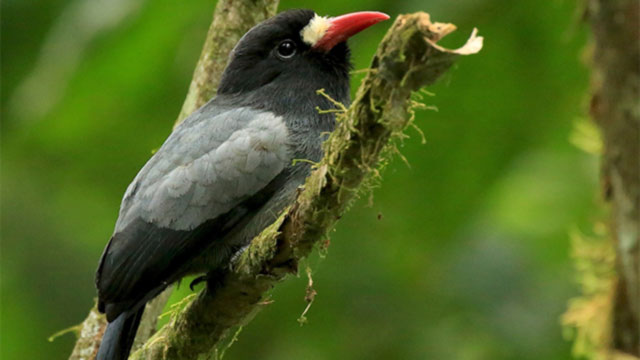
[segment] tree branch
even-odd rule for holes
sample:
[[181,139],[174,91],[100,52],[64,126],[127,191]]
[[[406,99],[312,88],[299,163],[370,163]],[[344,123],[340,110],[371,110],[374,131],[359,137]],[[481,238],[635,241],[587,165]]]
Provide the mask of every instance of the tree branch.
[[327,233],[365,186],[366,182],[376,177],[378,164],[395,149],[393,139],[401,137],[403,132],[411,123],[416,104],[411,98],[412,92],[437,80],[453,63],[457,56],[476,53],[482,48],[482,37],[475,37],[475,31],[465,46],[457,50],[446,50],[435,43],[456,28],[450,24],[432,23],[426,13],[399,16],[381,43],[351,107],[339,116],[338,126],[325,144],[326,155],[307,180],[295,203],[273,224],[262,232],[226,273],[221,275],[216,285],[210,284],[183,308],[174,314],[171,321],[154,335],[142,348],[132,355],[132,359],[196,359],[200,355],[209,353],[231,328],[248,322],[260,307],[260,302],[267,291],[288,274],[296,274],[298,264]]
[[611,348],[620,352],[640,357],[640,0],[590,0],[588,10],[595,41],[592,82],[595,90],[590,105],[591,115],[602,131],[604,147],[601,167],[604,199],[612,204],[612,215],[610,227],[616,255],[616,271],[618,278],[614,298],[612,321]]
[[[252,27],[275,14],[279,0],[219,0],[216,6],[212,23],[208,31],[204,46],[195,70],[189,91],[177,120],[176,125],[192,112],[200,107],[214,96],[229,54],[239,39]],[[94,359],[100,344],[106,325],[106,319],[94,306],[87,317],[79,327],[78,339],[69,360],[89,360]],[[155,332],[157,320],[165,305],[171,293],[171,287],[146,305],[144,314],[134,344],[134,349],[140,346]]]

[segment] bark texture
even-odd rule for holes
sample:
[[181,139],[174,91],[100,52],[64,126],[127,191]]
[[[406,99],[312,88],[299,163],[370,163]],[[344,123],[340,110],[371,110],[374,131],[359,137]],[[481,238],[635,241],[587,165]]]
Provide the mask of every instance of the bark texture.
[[[189,91],[177,120],[177,124],[215,95],[222,72],[227,63],[228,55],[242,35],[252,27],[275,14],[279,0],[219,0],[216,6],[212,23],[208,31],[206,39],[190,85]],[[106,318],[94,307],[80,326],[78,338],[69,360],[89,360],[94,359],[106,326]],[[133,349],[140,347],[156,330],[157,318],[161,313],[171,293],[171,287],[146,305],[144,314],[134,344]]]
[[615,247],[617,280],[613,297],[611,347],[615,352],[640,357],[640,0],[589,0],[588,14],[594,35],[593,68],[592,80],[594,91],[590,106],[591,115],[601,129],[604,147],[601,170],[604,198],[611,204],[612,214],[610,222],[610,232]]
[[[265,293],[288,274],[296,274],[299,262],[324,238],[368,181],[378,175],[377,168],[381,159],[392,152],[395,137],[401,137],[404,129],[410,125],[416,104],[411,98],[413,92],[436,81],[453,63],[458,56],[478,52],[482,46],[482,38],[473,34],[465,46],[457,50],[446,50],[435,43],[456,28],[450,24],[432,23],[425,12],[398,17],[378,48],[377,52],[350,108],[345,110],[340,104],[336,104],[339,115],[339,125],[325,144],[326,155],[307,180],[293,205],[280,216],[279,220],[263,231],[234,263],[230,269],[188,302],[184,308],[176,312],[169,323],[161,329],[140,349],[132,355],[132,359],[194,359],[213,352],[217,344],[232,328],[247,323],[261,306]],[[320,90],[318,96],[324,96]]]

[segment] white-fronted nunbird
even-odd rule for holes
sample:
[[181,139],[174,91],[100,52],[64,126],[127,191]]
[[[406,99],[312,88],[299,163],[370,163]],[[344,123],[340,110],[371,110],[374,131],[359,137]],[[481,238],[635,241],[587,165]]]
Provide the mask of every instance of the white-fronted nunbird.
[[212,274],[227,267],[234,254],[244,248],[290,204],[310,171],[310,162],[292,160],[303,159],[318,162],[323,155],[322,142],[334,127],[335,114],[316,110],[333,108],[333,103],[316,92],[323,88],[330,97],[346,105],[350,102],[349,88],[350,54],[345,40],[369,26],[390,17],[380,12],[356,12],[337,17],[322,17],[310,10],[289,10],[281,13],[254,27],[243,36],[232,51],[215,97],[180,123],[160,148],[139,172],[124,194],[114,232],[101,257],[96,276],[100,311],[106,313],[108,324],[97,356],[98,360],[120,360],[128,357],[145,305],[169,285],[190,274]]

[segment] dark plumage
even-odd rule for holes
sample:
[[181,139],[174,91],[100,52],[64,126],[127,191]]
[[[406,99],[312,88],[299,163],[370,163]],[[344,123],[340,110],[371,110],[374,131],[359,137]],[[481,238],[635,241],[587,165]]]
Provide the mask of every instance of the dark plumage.
[[244,247],[292,201],[297,187],[302,184],[310,169],[307,162],[292,163],[292,159],[308,159],[317,163],[322,155],[322,141],[334,126],[334,116],[329,113],[320,114],[315,108],[331,109],[332,103],[315,92],[322,87],[333,98],[345,104],[349,104],[349,52],[345,39],[364,28],[389,17],[380,13],[355,13],[336,18],[322,18],[310,10],[294,10],[284,12],[256,26],[243,36],[230,55],[229,63],[223,74],[217,96],[182,122],[136,176],[124,195],[114,233],[104,251],[96,275],[100,311],[105,312],[109,322],[97,358],[103,360],[127,359],[145,304],[172,283],[189,274],[212,273],[227,266],[232,255]]

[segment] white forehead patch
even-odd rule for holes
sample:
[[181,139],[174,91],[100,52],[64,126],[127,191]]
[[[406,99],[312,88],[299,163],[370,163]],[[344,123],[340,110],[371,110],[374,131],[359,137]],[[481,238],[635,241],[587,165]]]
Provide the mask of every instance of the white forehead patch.
[[316,14],[315,15],[306,26],[302,29],[300,33],[303,41],[313,47],[325,34],[331,25],[328,17],[318,16],[320,15]]

